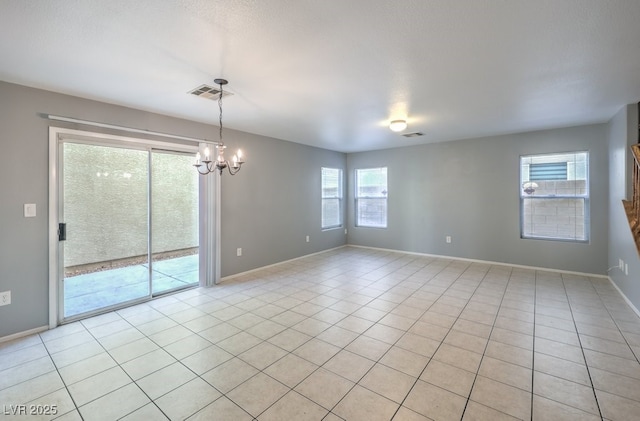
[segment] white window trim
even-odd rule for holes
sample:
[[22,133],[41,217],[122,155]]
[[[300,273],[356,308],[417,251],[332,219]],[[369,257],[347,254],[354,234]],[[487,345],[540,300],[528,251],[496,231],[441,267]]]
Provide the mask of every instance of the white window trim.
[[[342,228],[344,225],[343,209],[344,187],[343,169],[339,168],[327,167],[321,167],[321,230],[325,231]],[[337,170],[339,179],[338,180],[339,193],[338,196],[331,196],[325,197],[323,193],[322,184],[322,173],[324,169],[331,170]],[[337,225],[332,225],[324,226],[323,223],[324,220],[322,212],[325,199],[338,199],[339,221]]]
[[[383,167],[359,168],[355,169],[354,176],[354,188],[355,186],[354,197],[355,205],[354,212],[355,210],[354,223],[355,227],[359,228],[380,229],[388,229],[388,167],[382,166]],[[386,184],[385,189],[387,192],[384,197],[374,196],[358,196],[358,171],[375,170],[379,169],[387,169]],[[383,226],[379,225],[364,225],[359,222],[358,205],[358,199],[385,199],[385,223]]]

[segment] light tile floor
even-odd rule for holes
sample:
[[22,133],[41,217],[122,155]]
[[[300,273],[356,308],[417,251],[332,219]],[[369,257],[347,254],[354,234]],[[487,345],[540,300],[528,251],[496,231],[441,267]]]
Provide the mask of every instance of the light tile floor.
[[49,411],[54,404],[60,420],[253,420],[585,420],[640,420],[640,320],[606,279],[347,247],[257,271],[215,287],[193,289],[0,345],[0,402],[3,419],[27,419],[9,415],[16,409]]

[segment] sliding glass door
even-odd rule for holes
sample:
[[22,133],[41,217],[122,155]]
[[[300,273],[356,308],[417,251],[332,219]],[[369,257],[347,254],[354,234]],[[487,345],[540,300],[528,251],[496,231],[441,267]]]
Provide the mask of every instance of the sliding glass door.
[[58,152],[59,184],[59,255],[64,269],[61,282],[62,320],[77,318],[152,298],[155,295],[191,286],[198,283],[198,177],[192,166],[193,155],[176,152],[159,151],[146,147],[139,148],[105,144],[67,141],[60,143]]

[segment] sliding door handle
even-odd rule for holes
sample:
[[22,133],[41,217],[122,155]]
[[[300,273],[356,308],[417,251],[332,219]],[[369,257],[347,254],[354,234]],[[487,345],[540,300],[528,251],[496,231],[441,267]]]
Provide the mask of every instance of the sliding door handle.
[[59,223],[58,233],[59,241],[65,241],[66,239],[66,223]]

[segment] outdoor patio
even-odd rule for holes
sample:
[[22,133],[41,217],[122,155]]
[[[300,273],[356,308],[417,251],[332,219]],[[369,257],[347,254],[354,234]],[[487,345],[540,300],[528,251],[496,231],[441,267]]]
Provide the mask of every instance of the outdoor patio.
[[[129,301],[149,296],[148,264],[141,264],[101,271],[64,278],[64,293],[65,297],[64,317],[66,318]],[[152,269],[152,291],[154,295],[178,288],[198,284],[198,254],[185,256],[153,262]]]

